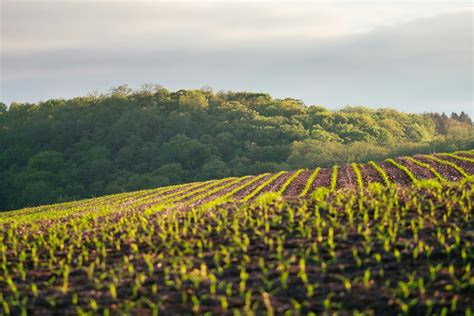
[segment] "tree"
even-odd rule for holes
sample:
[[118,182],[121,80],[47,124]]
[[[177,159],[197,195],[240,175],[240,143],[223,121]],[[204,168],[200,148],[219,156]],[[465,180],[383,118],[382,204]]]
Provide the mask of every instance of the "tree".
[[122,85],[111,88],[109,92],[110,96],[117,97],[126,97],[131,94],[132,94],[133,90],[126,84],[125,84],[123,85]]
[[463,111],[452,119],[443,114],[407,114],[391,109],[374,110],[361,107],[347,107],[342,110],[331,111],[321,106],[306,106],[302,101],[290,98],[274,100],[269,94],[246,92],[214,92],[210,89],[169,91],[160,86],[147,85],[137,92],[124,85],[110,89],[110,93],[76,97],[68,100],[52,99],[37,103],[11,103],[9,108],[0,102],[0,209],[5,210],[43,203],[51,203],[132,190],[216,178],[282,170],[292,168],[323,166],[360,160],[444,149],[453,150],[474,147],[474,128],[468,115]]
[[472,125],[473,124],[471,119],[468,114],[463,111],[461,111],[461,112],[458,119],[459,121],[464,123]]
[[162,85],[150,83],[146,83],[141,86],[141,90],[138,93],[146,95],[150,95],[150,96],[164,89],[164,88]]
[[29,169],[40,171],[47,171],[53,173],[57,173],[64,168],[64,160],[62,154],[58,152],[51,150],[46,150],[48,151],[43,151],[31,157],[28,162]]
[[184,170],[181,164],[177,163],[168,163],[170,164],[165,164],[163,165],[157,170],[153,173],[157,176],[160,176],[166,179],[168,185],[169,184],[174,184],[181,183],[185,180],[188,175],[188,171]]
[[318,125],[315,125],[311,131],[310,136],[311,134],[311,139],[312,139],[323,142],[342,142],[343,139],[336,134],[330,132],[323,129]]
[[199,180],[215,179],[224,178],[230,176],[230,170],[225,162],[218,158],[219,157],[212,157],[206,162],[202,165],[196,176],[196,180],[201,181]]
[[179,163],[187,170],[196,170],[210,158],[214,149],[208,145],[201,144],[198,140],[192,139],[182,134],[178,134],[172,138],[169,142],[165,143],[162,148],[162,161],[165,163]]
[[185,93],[179,97],[179,105],[193,109],[207,109],[208,105],[208,101],[206,97],[203,93],[202,91],[194,90]]
[[56,186],[52,183],[48,181],[35,181],[37,182],[26,183],[21,193],[21,200],[22,205],[27,206],[32,206],[40,204],[46,204],[57,199],[59,193]]

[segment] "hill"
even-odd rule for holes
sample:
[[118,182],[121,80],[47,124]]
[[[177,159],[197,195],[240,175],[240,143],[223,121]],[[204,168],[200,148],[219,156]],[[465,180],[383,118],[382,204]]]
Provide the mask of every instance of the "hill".
[[0,273],[0,314],[122,314],[164,315],[197,313],[228,314],[337,313],[342,314],[471,314],[473,243],[472,230],[474,151],[410,157],[338,167],[275,173],[186,184],[67,203],[0,213],[0,255],[2,266]]
[[[405,186],[433,179],[442,182],[455,182],[474,175],[474,151],[464,151],[453,153],[446,153],[431,155],[419,155],[412,157],[400,157],[396,159],[389,159],[377,163],[371,160],[368,164],[335,165],[331,168],[301,169],[294,171],[283,171],[276,173],[265,173],[254,176],[235,177],[163,187],[160,188],[106,196],[97,198],[49,206],[43,206],[0,214],[0,221],[26,214],[35,217],[37,213],[44,219],[49,210],[61,209],[60,215],[71,214],[89,209],[107,208],[115,212],[121,209],[144,209],[156,207],[161,208],[171,206],[175,208],[188,208],[211,202],[222,202],[222,200],[252,201],[261,194],[272,192],[283,196],[308,197],[320,189],[332,191],[343,188],[352,188],[363,189],[369,187],[373,183],[378,183],[384,185],[396,184]],[[53,216],[59,215],[53,212]]]
[[330,111],[320,106],[307,106],[297,99],[274,99],[268,94],[244,92],[213,92],[209,89],[170,91],[158,86],[137,91],[121,86],[111,90],[109,94],[80,97],[67,100],[54,99],[34,104],[12,103],[8,108],[0,102],[0,211],[38,205],[70,201],[84,198],[190,182],[303,168],[326,167],[354,162],[364,162],[412,154],[460,150],[474,147],[474,129],[470,118],[464,113],[449,116],[437,114],[409,114],[390,109],[374,110],[362,107],[347,107],[337,111]]

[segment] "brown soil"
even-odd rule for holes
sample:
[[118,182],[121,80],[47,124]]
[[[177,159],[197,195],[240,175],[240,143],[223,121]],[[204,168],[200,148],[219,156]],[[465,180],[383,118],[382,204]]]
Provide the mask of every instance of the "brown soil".
[[400,185],[407,186],[412,184],[411,180],[410,179],[405,173],[405,172],[396,167],[390,163],[388,162],[381,162],[377,164],[382,167],[384,169],[388,176],[391,181]]
[[[149,202],[141,205],[136,208],[138,210],[144,210],[163,201],[170,194],[167,194],[163,196],[159,196],[158,199]],[[174,199],[189,193],[198,191],[203,187],[209,185],[209,183],[203,183],[203,184],[198,186],[198,187],[193,188],[189,191],[185,189],[181,192],[172,198]],[[227,181],[219,183],[215,183],[207,189],[211,190],[217,186],[222,185],[231,181],[233,180],[231,179],[227,180]],[[193,197],[191,196],[184,199],[179,200],[180,203],[190,199]]]
[[[160,200],[165,197],[176,193],[180,191],[182,191],[182,195],[183,194],[188,190],[190,185],[184,185],[184,186],[176,188],[173,190],[169,191],[165,193],[159,193],[157,194],[156,192],[138,196],[131,199],[129,198],[120,204],[120,208],[125,208],[134,203],[136,203],[136,201],[140,199],[144,200],[147,199],[152,199],[148,202],[153,204],[153,201]],[[199,186],[195,189],[197,189],[207,184],[203,184]]]
[[238,200],[244,197],[255,189],[268,179],[274,175],[272,174],[270,174],[263,177],[254,183],[247,187],[242,190],[239,191],[234,195],[231,197]]
[[292,176],[296,171],[290,171],[292,172],[287,172],[279,177],[278,178],[263,189],[262,192],[275,192],[279,190],[284,184],[288,179],[288,178]]
[[[208,202],[226,194],[236,188],[242,185],[247,182],[252,180],[252,177],[243,179],[242,180],[215,193],[203,199],[197,201],[192,204],[192,206],[194,206]],[[185,201],[187,200],[182,200]]]
[[340,167],[338,171],[338,174],[336,187],[337,189],[341,188],[356,187],[357,185],[356,175],[351,165],[345,165],[347,166]]
[[305,170],[289,185],[283,194],[289,196],[298,196],[300,193],[304,188],[308,179],[313,172],[315,170]]
[[415,176],[416,178],[420,180],[427,179],[431,179],[435,178],[435,177],[430,170],[420,166],[405,158],[397,158],[396,161],[402,164],[408,168]]
[[330,185],[330,181],[332,173],[332,168],[324,168],[320,170],[311,186],[310,190],[309,190],[308,194],[311,194],[316,188],[323,187],[329,187]]
[[374,182],[379,183],[383,183],[383,180],[377,170],[376,170],[371,166],[367,164],[366,164],[359,166],[361,173],[364,186],[368,186],[368,184]]
[[[193,304],[191,300],[183,301],[183,293],[200,297],[200,315],[209,312],[218,315],[231,315],[233,308],[243,309],[245,298],[238,294],[239,275],[238,264],[244,264],[249,275],[247,287],[254,290],[251,299],[255,306],[255,314],[263,316],[266,312],[260,289],[270,288],[272,306],[276,315],[282,314],[293,306],[294,301],[302,302],[302,314],[306,315],[311,311],[320,314],[326,313],[321,302],[329,296],[333,304],[330,311],[338,312],[342,315],[350,315],[353,310],[370,310],[377,315],[385,314],[394,315],[402,313],[399,304],[393,303],[398,282],[407,282],[407,276],[412,274],[424,280],[430,280],[429,268],[441,264],[445,267],[436,274],[436,280],[425,282],[426,293],[420,294],[415,288],[405,302],[420,297],[434,301],[433,314],[440,314],[443,307],[450,309],[452,299],[457,298],[457,309],[449,314],[464,315],[466,309],[472,305],[469,285],[461,289],[448,290],[446,285],[451,285],[453,276],[448,274],[447,266],[452,265],[456,277],[459,281],[465,274],[466,261],[461,260],[458,247],[449,254],[437,239],[437,229],[459,227],[461,245],[472,242],[470,231],[472,223],[464,219],[464,214],[458,210],[458,203],[453,203],[454,211],[446,224],[442,219],[447,213],[445,206],[449,199],[438,205],[433,217],[436,221],[426,221],[419,235],[420,240],[431,249],[429,255],[422,252],[416,259],[411,256],[415,243],[410,228],[411,220],[425,219],[419,216],[409,193],[398,194],[399,204],[411,207],[403,217],[394,247],[400,250],[400,263],[396,260],[392,251],[386,252],[377,234],[384,224],[370,215],[368,224],[362,223],[362,216],[356,216],[354,224],[342,229],[330,224],[335,230],[335,259],[330,255],[326,237],[318,243],[319,251],[316,262],[309,255],[306,262],[306,274],[311,283],[316,283],[313,297],[309,299],[304,285],[298,275],[298,261],[290,258],[302,258],[305,251],[315,246],[315,236],[305,236],[289,224],[287,212],[281,212],[275,207],[270,210],[272,216],[282,216],[278,225],[270,225],[267,235],[275,240],[281,236],[286,236],[282,243],[283,259],[275,257],[275,250],[262,241],[263,237],[249,228],[247,232],[250,242],[244,253],[236,244],[231,235],[224,232],[206,235],[212,243],[232,252],[232,265],[224,268],[217,278],[231,285],[232,293],[228,299],[229,310],[223,311],[217,297],[226,295],[225,288],[217,287],[217,295],[203,298],[209,291],[209,281],[203,281],[199,287],[186,279],[179,289],[165,277],[165,270],[172,266],[177,255],[174,249],[191,252],[186,255],[192,268],[199,269],[202,263],[216,274],[216,261],[211,246],[197,256],[196,239],[209,228],[217,226],[216,213],[211,212],[203,218],[203,223],[196,223],[197,235],[190,233],[181,237],[187,242],[174,241],[173,248],[163,242],[158,233],[163,230],[156,220],[159,214],[152,214],[148,223],[155,233],[149,235],[139,227],[136,239],[122,240],[121,249],[116,251],[112,240],[102,235],[112,236],[114,223],[118,224],[123,214],[115,214],[105,220],[112,226],[98,225],[85,233],[82,240],[90,255],[82,267],[73,261],[69,278],[70,289],[68,293],[61,293],[62,278],[56,274],[54,267],[48,268],[49,256],[48,251],[38,252],[39,266],[33,270],[32,258],[28,256],[23,264],[28,267],[26,280],[21,280],[13,267],[18,263],[17,253],[12,251],[5,252],[7,265],[13,273],[13,278],[21,296],[27,298],[28,314],[43,315],[72,315],[78,313],[72,303],[72,293],[78,293],[78,306],[88,309],[90,297],[94,299],[101,308],[108,307],[112,315],[121,314],[117,309],[123,309],[122,302],[131,301],[136,302],[144,298],[159,303],[159,315],[192,315]],[[98,283],[101,273],[117,274],[117,300],[111,297],[108,285],[111,279],[104,279],[103,284]],[[371,253],[365,254],[367,242],[357,230],[362,224],[373,228],[370,234]],[[283,262],[289,263],[287,287],[279,287],[281,274],[277,266]],[[140,249],[140,254],[149,254],[153,259],[154,272],[148,274],[144,257],[135,253],[131,247],[132,243]],[[409,314],[424,315],[429,313],[423,301],[419,300],[410,309]],[[138,315],[152,315],[147,304],[136,304],[128,313]],[[131,293],[139,272],[143,272],[147,277],[134,298]],[[224,219],[231,223],[238,205],[230,203]],[[333,215],[322,207],[319,213],[325,222],[330,223],[334,220]],[[467,201],[470,197],[452,187],[452,198]],[[8,299],[13,296],[6,282],[0,282],[0,290]],[[425,206],[430,202],[439,203],[438,197],[420,194]],[[66,262],[67,252],[56,249],[55,256],[58,262]],[[90,267],[96,259],[104,264],[96,265],[91,279],[83,267]],[[106,250],[107,258],[101,256],[94,239],[102,241]],[[134,274],[125,272],[124,258],[130,261],[135,270]],[[343,215],[346,204],[328,200]],[[31,284],[37,284],[41,294],[35,298],[31,292]],[[370,271],[369,286],[363,285],[364,271]],[[351,291],[346,290],[340,276],[351,281]],[[381,204],[371,200],[369,214]],[[359,267],[353,255],[354,250],[358,251],[361,262]],[[258,266],[260,257],[264,259],[267,272]],[[13,305],[10,310],[13,316],[22,312]],[[20,242],[19,250],[28,250],[29,244]],[[294,211],[302,206],[303,200],[292,205]],[[303,221],[310,223],[315,220],[314,214]],[[153,294],[151,287],[158,284],[158,293]],[[317,205],[311,201],[307,209],[314,209]],[[256,215],[260,209],[253,207],[250,213]],[[8,241],[7,232],[3,230],[0,235]],[[454,244],[453,237],[447,236],[447,243]],[[25,238],[34,238],[38,232],[33,232]],[[296,211],[296,222],[303,220]],[[66,239],[66,247],[75,240]],[[47,240],[48,226],[43,228]],[[379,254],[380,260],[375,260],[373,254]],[[273,285],[268,286],[266,280],[274,281]],[[79,249],[73,248],[75,258]],[[178,221],[185,217],[178,214]],[[326,263],[324,270],[320,262]],[[95,314],[103,314],[102,309]],[[354,203],[355,212],[359,211]],[[396,211],[390,214],[395,217]]]
[[474,159],[474,153],[470,154],[472,153],[456,153],[455,155],[468,158]]
[[440,154],[438,155],[434,155],[441,159],[449,161],[457,165],[467,172],[468,173],[472,175],[474,175],[474,163],[469,162],[458,159],[453,158]]
[[420,161],[421,162],[426,163],[430,165],[447,180],[450,181],[456,181],[461,180],[462,176],[457,170],[452,167],[442,164],[430,159],[425,158],[422,156],[415,156],[414,158]]

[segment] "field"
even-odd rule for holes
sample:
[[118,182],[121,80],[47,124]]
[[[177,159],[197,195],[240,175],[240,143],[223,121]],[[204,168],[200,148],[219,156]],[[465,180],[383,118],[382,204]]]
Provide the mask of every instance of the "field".
[[474,230],[472,215],[473,197],[474,151],[388,159],[383,162],[337,166],[327,169],[301,170],[208,181],[114,195],[81,201],[0,213],[0,314],[119,314],[168,315],[201,313],[222,314],[350,314],[449,314],[472,315],[474,280],[472,273]]

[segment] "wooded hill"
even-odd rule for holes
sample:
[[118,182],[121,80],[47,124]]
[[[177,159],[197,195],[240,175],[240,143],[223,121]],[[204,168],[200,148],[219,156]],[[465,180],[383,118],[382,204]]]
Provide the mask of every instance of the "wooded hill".
[[35,104],[13,103],[8,107],[0,102],[0,210],[14,209],[23,207],[180,183],[301,168],[325,167],[350,162],[363,162],[410,154],[460,150],[474,148],[474,131],[471,120],[465,113],[453,114],[449,117],[443,114],[407,114],[391,109],[374,110],[363,107],[347,107],[334,112],[320,106],[307,106],[297,99],[273,99],[269,94],[242,92],[213,92],[209,89],[170,91],[159,86],[149,86],[134,92],[126,86],[120,86],[103,95],[92,95],[65,100],[53,99]]

